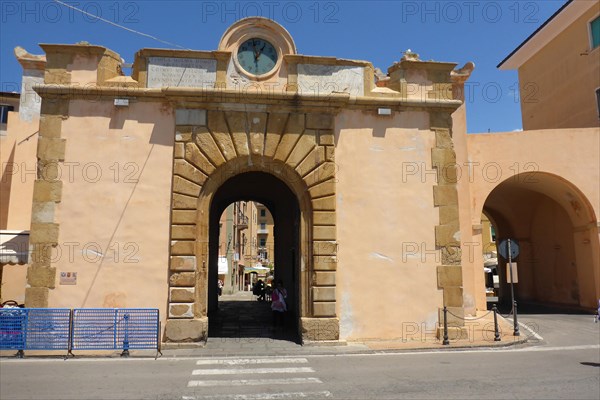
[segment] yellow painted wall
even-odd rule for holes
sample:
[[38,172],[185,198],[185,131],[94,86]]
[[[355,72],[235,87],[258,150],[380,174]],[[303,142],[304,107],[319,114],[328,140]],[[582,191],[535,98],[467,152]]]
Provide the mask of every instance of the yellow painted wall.
[[[483,134],[471,134],[467,136],[467,141],[472,174],[469,178],[468,166],[461,166],[464,179],[471,179],[472,207],[475,215],[479,216],[488,195],[500,182],[520,174],[538,171],[554,174],[571,183],[587,196],[596,216],[600,215],[600,148],[600,128],[583,128],[566,130],[552,129],[545,130]],[[521,178],[521,181],[528,179],[526,175]]]
[[[522,243],[522,258],[519,274],[536,274],[531,268],[544,268],[545,272],[553,271],[552,278],[558,286],[552,289],[554,283],[544,286],[544,290],[554,294],[542,293],[541,287],[543,273],[539,270],[535,278],[536,288],[522,285],[525,296],[553,302],[570,303],[572,283],[577,276],[581,305],[592,307],[600,296],[600,239],[598,235],[598,218],[600,208],[600,128],[583,128],[567,130],[547,130],[471,135],[467,137],[471,173],[468,177],[470,181],[472,216],[480,215],[493,190],[502,183],[502,194],[495,196],[494,209],[512,223],[511,228],[516,235],[535,241]],[[473,286],[464,290],[477,291],[479,287]],[[553,246],[558,246],[562,253],[558,254]],[[560,264],[560,268],[551,266],[555,263]],[[520,269],[528,266],[529,270]]]
[[[0,188],[0,230],[5,230],[18,232],[29,231],[31,222],[33,187],[37,172],[37,166],[36,151],[37,151],[39,119],[35,118],[30,122],[20,120],[18,112],[9,112],[6,135],[0,136],[0,163],[1,167]],[[4,265],[0,281],[2,285],[0,301],[13,300],[24,304],[27,265]],[[18,244],[16,251],[24,252],[28,250],[27,239]]]
[[591,8],[519,68],[520,91],[523,125],[524,130],[556,128],[598,127],[600,123],[595,92],[600,86],[600,46],[590,51],[589,21],[600,14],[600,4],[596,2],[596,6]]
[[19,230],[29,230],[31,221],[31,215],[33,187],[37,172],[37,161],[36,156],[38,137],[39,119],[35,119],[30,122],[21,121],[17,112],[10,112],[7,127],[7,136],[0,136],[0,161],[2,175],[0,179],[0,229]]
[[[132,102],[128,108],[116,108],[111,101],[93,101],[73,100],[69,108],[70,117],[62,123],[62,137],[66,139],[65,165],[70,165],[69,176],[63,175],[62,201],[57,205],[57,220],[60,224],[59,243],[60,254],[53,265],[57,268],[57,287],[50,291],[49,307],[146,307],[159,308],[164,321],[168,292],[170,197],[174,133],[174,116],[159,103]],[[77,285],[60,285],[60,272],[78,272]]]
[[[426,325],[430,330],[437,322],[438,307],[442,304],[442,291],[437,289],[436,265],[440,264],[440,255],[435,250],[434,226],[439,222],[438,210],[433,207],[433,189],[436,174],[425,174],[425,169],[430,169],[431,149],[435,144],[435,134],[428,130],[429,114],[417,112],[396,113],[394,117],[385,118],[359,111],[344,111],[337,116],[335,123],[336,144],[337,212],[338,240],[337,301],[340,320],[340,338],[348,340],[379,338],[400,338],[405,330]],[[413,166],[421,169],[416,175],[402,174]],[[390,126],[404,126],[408,128],[394,128]]]

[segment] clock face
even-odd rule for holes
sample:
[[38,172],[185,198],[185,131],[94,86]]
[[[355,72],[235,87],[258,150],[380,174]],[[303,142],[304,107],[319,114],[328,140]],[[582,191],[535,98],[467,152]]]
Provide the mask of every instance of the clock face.
[[242,43],[237,52],[237,60],[240,66],[248,73],[254,75],[262,75],[271,71],[276,65],[278,57],[277,51],[272,44],[265,40],[260,38],[252,38]]

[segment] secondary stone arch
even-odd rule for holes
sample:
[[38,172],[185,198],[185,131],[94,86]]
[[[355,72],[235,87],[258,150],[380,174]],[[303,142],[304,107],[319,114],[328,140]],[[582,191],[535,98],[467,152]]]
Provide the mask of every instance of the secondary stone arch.
[[335,173],[333,127],[333,115],[295,112],[239,112],[192,110],[203,116],[193,118],[199,125],[176,124],[176,138],[173,169],[171,238],[169,276],[169,313],[165,331],[165,341],[182,342],[205,341],[208,333],[208,309],[210,214],[211,203],[218,189],[229,179],[241,174],[258,172],[272,175],[289,187],[297,199],[300,210],[300,251],[298,255],[301,264],[300,287],[300,312],[299,327],[302,340],[339,340],[339,322],[336,311],[336,272],[337,266]]
[[[517,260],[519,267],[519,283],[515,286],[519,299],[591,308],[595,307],[597,299],[600,295],[600,244],[598,232],[598,221],[592,205],[575,184],[555,174],[544,172],[529,172],[516,175],[505,180],[492,189],[487,197],[482,209],[495,225],[497,230],[497,241],[508,238],[515,238],[520,241],[521,254]],[[501,283],[501,293],[509,293],[506,285]],[[500,266],[501,275],[505,269]],[[502,275],[500,282],[506,281]]]

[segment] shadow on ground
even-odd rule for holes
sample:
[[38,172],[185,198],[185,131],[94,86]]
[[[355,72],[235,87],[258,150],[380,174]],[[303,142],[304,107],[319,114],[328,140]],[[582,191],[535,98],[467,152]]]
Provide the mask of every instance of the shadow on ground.
[[[554,314],[585,315],[594,314],[596,310],[581,308],[581,307],[558,304],[546,303],[536,303],[523,301],[521,302],[517,302],[517,310],[518,314],[527,315]],[[507,314],[511,312],[511,308],[510,303],[501,303],[497,305],[498,311],[502,314]],[[488,308],[491,309],[491,304]]]
[[209,315],[209,330],[208,334],[209,338],[266,338],[290,341],[295,343],[299,343],[299,339],[295,322],[291,315],[286,315],[285,325],[275,327],[273,323],[272,312],[270,306],[270,302],[262,301],[256,301],[255,297],[244,292],[231,295],[224,295],[219,298],[218,310],[212,311]]

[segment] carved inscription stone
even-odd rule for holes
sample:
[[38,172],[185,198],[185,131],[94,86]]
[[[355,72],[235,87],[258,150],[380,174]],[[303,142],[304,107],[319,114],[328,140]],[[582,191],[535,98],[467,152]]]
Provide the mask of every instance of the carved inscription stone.
[[353,96],[364,96],[364,68],[355,66],[316,65],[312,64],[298,64],[298,84],[300,89],[303,94],[315,94],[348,93]]
[[213,88],[216,81],[216,68],[217,64],[216,60],[212,59],[180,58],[170,57],[149,57],[148,62],[148,77],[147,88],[174,87],[190,87]]

